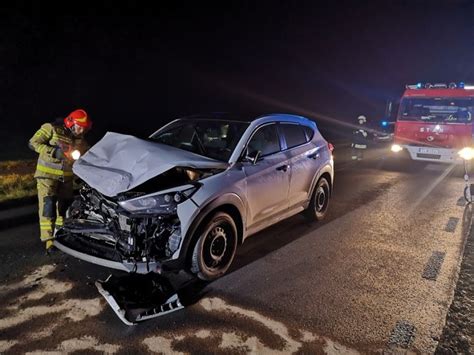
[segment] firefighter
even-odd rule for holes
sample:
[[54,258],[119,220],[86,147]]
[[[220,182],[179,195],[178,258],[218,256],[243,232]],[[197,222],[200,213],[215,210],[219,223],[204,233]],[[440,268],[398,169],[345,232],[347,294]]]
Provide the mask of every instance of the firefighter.
[[40,235],[41,241],[45,243],[47,254],[52,250],[55,229],[62,226],[66,210],[73,197],[73,180],[72,165],[76,159],[88,149],[88,145],[83,137],[92,126],[92,122],[86,112],[78,108],[63,119],[59,119],[52,123],[44,123],[29,141],[29,147],[39,154],[35,175],[37,186],[39,206],[39,213]]
[[351,145],[352,149],[352,160],[363,160],[363,153],[367,148],[368,137],[368,133],[366,129],[366,123],[367,121],[365,115],[361,115],[357,118],[359,126],[358,129],[353,131],[353,141]]

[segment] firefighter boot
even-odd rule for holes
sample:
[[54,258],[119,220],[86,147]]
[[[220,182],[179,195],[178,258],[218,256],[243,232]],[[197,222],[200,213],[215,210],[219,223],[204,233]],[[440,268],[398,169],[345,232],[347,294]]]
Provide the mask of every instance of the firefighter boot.
[[45,246],[46,244],[46,252],[48,253],[54,249],[53,240],[50,240],[46,241]]

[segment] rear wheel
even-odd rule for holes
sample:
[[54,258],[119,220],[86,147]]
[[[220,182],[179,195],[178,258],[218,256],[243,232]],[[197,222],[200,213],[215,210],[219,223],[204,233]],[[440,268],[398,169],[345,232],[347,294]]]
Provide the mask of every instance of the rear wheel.
[[227,271],[231,264],[235,254],[237,246],[237,229],[234,221],[231,216],[223,212],[218,212],[200,229],[201,233],[194,247],[191,260],[191,272],[197,275],[200,279],[208,281],[216,279],[221,276]]
[[306,217],[312,220],[322,220],[326,215],[328,209],[329,203],[330,191],[330,187],[329,183],[325,177],[321,177],[316,185],[308,207],[305,213]]
[[464,197],[466,201],[466,202],[471,203],[472,203],[472,198],[470,186],[465,186],[464,191]]

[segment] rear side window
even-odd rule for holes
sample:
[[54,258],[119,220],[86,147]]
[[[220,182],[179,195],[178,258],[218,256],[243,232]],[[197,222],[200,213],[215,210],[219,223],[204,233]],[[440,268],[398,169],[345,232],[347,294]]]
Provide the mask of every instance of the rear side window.
[[280,146],[278,134],[275,123],[270,125],[264,126],[258,129],[251,139],[248,145],[248,154],[253,155],[258,151],[260,151],[262,156],[264,156],[275,153],[280,151]]
[[287,148],[297,147],[295,146],[301,145],[307,142],[306,135],[304,130],[302,126],[298,125],[290,124],[281,124],[280,126],[283,134],[285,138],[287,144]]
[[304,126],[304,130],[306,134],[307,141],[311,141],[314,135],[314,133],[313,129],[307,126]]

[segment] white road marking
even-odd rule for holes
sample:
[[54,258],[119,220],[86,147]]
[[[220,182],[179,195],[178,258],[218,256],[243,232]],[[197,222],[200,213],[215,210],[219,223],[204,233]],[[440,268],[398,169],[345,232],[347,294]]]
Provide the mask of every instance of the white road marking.
[[[204,298],[199,304],[206,312],[224,312],[244,317],[251,322],[258,322],[284,341],[283,350],[278,350],[264,344],[257,336],[250,334],[232,332],[219,332],[214,329],[187,330],[179,334],[149,337],[143,340],[143,344],[152,352],[176,355],[184,354],[173,349],[173,342],[182,342],[193,337],[201,339],[207,339],[220,337],[220,342],[216,343],[219,348],[225,350],[235,349],[254,354],[285,354],[297,352],[306,343],[315,342],[324,343],[324,352],[333,355],[345,353],[357,354],[357,352],[329,339],[316,335],[305,330],[300,330],[298,336],[294,337],[290,336],[288,329],[284,324],[267,317],[255,311],[246,309],[230,304],[219,298]],[[54,271],[55,266],[47,265],[36,270],[19,282],[1,287],[0,292],[7,293],[20,288],[28,287],[32,290],[26,293],[17,303],[6,308],[15,312],[14,316],[0,319],[0,330],[5,330],[44,315],[61,313],[58,322],[38,331],[25,334],[23,339],[36,341],[49,337],[58,328],[64,325],[64,320],[68,319],[77,322],[89,317],[97,316],[103,309],[102,298],[88,299],[68,299],[49,305],[37,305],[30,307],[22,307],[27,301],[44,299],[49,295],[72,290],[72,284],[56,280],[48,276]],[[121,346],[113,344],[101,344],[93,335],[64,340],[57,348],[50,351],[36,350],[28,354],[61,354],[90,349],[107,353],[114,353],[120,350]],[[0,352],[6,352],[20,342],[16,340],[1,340],[0,345]]]
[[[36,317],[54,313],[65,312],[64,318],[68,318],[74,321],[81,321],[87,317],[94,316],[100,313],[103,307],[100,298],[93,299],[86,300],[76,299],[71,299],[51,305],[43,305],[25,308],[21,310],[11,317],[0,319],[0,331],[20,324],[30,320]],[[17,305],[13,308],[16,309]]]
[[56,266],[52,265],[45,265],[35,270],[30,274],[25,277],[22,281],[12,284],[0,286],[0,292],[1,294],[5,293],[29,286],[44,278],[55,270]]
[[[200,306],[209,312],[225,312],[244,317],[250,322],[256,322],[261,324],[275,334],[283,339],[285,344],[283,349],[279,350],[266,346],[256,335],[239,334],[233,331],[228,332],[204,329],[198,330],[186,330],[185,335],[181,334],[177,336],[173,334],[166,337],[162,336],[158,336],[147,338],[143,342],[150,350],[157,353],[172,354],[184,354],[173,349],[173,342],[180,342],[195,337],[203,339],[221,337],[218,347],[224,350],[234,350],[243,351],[250,354],[285,354],[294,353],[300,350],[304,343],[314,342],[323,343],[325,353],[333,355],[346,354],[358,354],[358,352],[331,340],[314,334],[304,330],[299,331],[300,336],[296,339],[291,337],[287,327],[283,324],[262,315],[254,311],[244,309],[227,303],[223,300],[219,298],[206,298],[199,302]],[[245,334],[245,329],[241,331]]]
[[[5,308],[15,312],[12,316],[0,319],[0,330],[5,330],[44,315],[59,313],[63,313],[55,323],[35,332],[27,333],[22,336],[22,341],[35,341],[50,337],[57,328],[61,327],[70,320],[76,322],[98,315],[103,309],[102,298],[86,299],[67,299],[50,305],[46,304],[29,307],[24,306],[27,301],[46,299],[50,301],[48,296],[66,292],[72,289],[72,283],[59,281],[47,276],[55,270],[56,266],[52,265],[45,265],[35,270],[30,274],[25,276],[20,282],[0,286],[0,294],[4,295],[16,290],[25,288],[29,291],[19,299],[16,303]],[[81,337],[63,341],[58,348],[52,351],[37,350],[30,354],[62,354],[82,350],[92,349],[106,353],[115,353],[120,349],[120,345],[99,344],[98,340],[90,336]],[[20,342],[16,340],[1,340],[0,345],[0,353],[7,351]]]
[[75,338],[63,341],[58,347],[55,351],[51,351],[47,352],[41,350],[30,352],[25,353],[29,355],[52,354],[66,354],[71,353],[76,351],[87,350],[91,350],[100,351],[106,354],[114,354],[120,350],[120,346],[111,344],[100,344],[98,340],[91,336],[86,336],[79,338]]
[[155,336],[155,337],[146,338],[143,342],[149,349],[151,351],[158,353],[169,355],[184,355],[184,353],[174,351],[172,347],[172,339],[170,339],[163,337],[159,336]]
[[33,300],[37,300],[42,298],[46,295],[55,294],[66,292],[72,289],[72,284],[67,282],[62,282],[54,279],[44,278],[35,290],[30,293],[25,297],[25,301]]
[[274,350],[268,348],[260,342],[258,338],[254,336],[246,338],[246,341],[239,335],[233,332],[232,332],[222,334],[222,341],[218,348],[229,349],[240,349],[245,348],[248,353],[257,354],[271,354],[275,353]]
[[6,352],[7,351],[12,347],[18,343],[20,342],[16,340],[0,340],[0,353]]
[[301,339],[304,342],[312,342],[318,339],[314,334],[307,331],[301,331],[302,336]]
[[63,325],[60,323],[56,323],[43,328],[39,331],[31,333],[25,335],[25,339],[31,340],[33,341],[38,340],[49,337],[54,332],[56,328],[58,328]]
[[357,355],[360,353],[352,349],[346,347],[336,342],[331,341],[327,339],[326,340],[326,344],[323,350],[326,354],[331,355]]
[[297,351],[300,347],[301,343],[291,338],[289,335],[287,327],[283,324],[265,317],[254,311],[250,311],[239,307],[227,304],[224,300],[217,298],[204,298],[199,304],[205,309],[210,312],[213,311],[225,311],[245,316],[257,322],[262,324],[269,329],[275,334],[279,336],[285,340],[286,344],[283,350],[283,353],[292,353]]
[[211,336],[211,332],[208,330],[201,330],[195,333],[196,337],[200,338],[202,339],[207,338]]

